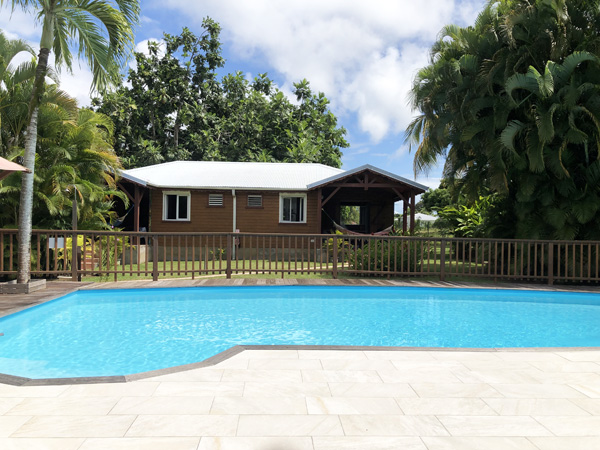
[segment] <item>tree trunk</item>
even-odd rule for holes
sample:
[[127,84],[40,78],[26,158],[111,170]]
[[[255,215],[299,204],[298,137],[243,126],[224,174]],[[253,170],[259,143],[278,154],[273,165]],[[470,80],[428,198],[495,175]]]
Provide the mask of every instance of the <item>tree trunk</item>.
[[18,266],[17,283],[28,283],[30,279],[31,247],[32,214],[36,147],[37,143],[37,122],[40,100],[43,93],[49,53],[50,48],[41,48],[39,53],[35,79],[29,106],[29,123],[27,128],[25,140],[24,165],[32,173],[23,173],[20,197],[18,227]]

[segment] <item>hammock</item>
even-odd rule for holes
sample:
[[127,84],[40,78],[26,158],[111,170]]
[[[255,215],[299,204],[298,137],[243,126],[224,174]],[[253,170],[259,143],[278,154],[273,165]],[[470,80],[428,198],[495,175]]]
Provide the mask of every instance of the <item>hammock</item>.
[[118,227],[123,224],[124,221],[128,214],[133,210],[134,206],[131,206],[127,212],[122,216],[120,217],[118,217],[110,224],[114,227]]
[[351,235],[365,235],[384,236],[389,235],[389,234],[393,229],[393,225],[385,229],[378,232],[368,234],[364,233],[355,232],[347,229],[338,224],[334,221],[333,222],[335,229],[339,231],[344,234]]

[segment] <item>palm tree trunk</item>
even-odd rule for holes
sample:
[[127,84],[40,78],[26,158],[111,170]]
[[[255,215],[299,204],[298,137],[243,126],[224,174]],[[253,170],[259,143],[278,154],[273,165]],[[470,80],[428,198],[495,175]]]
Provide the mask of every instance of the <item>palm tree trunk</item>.
[[18,266],[17,283],[28,283],[30,279],[31,247],[32,214],[35,160],[37,140],[38,110],[40,99],[43,93],[49,53],[51,49],[42,47],[39,53],[35,79],[29,106],[30,121],[26,133],[25,141],[24,164],[31,172],[22,174],[22,184],[20,196],[18,227]]

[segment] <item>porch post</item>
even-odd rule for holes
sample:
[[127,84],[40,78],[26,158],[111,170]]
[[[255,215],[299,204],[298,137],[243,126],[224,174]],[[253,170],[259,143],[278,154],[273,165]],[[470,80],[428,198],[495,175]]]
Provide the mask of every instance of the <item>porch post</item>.
[[322,190],[320,187],[317,192],[317,234],[321,234],[322,232]]
[[408,210],[407,212],[407,200],[403,200],[403,218],[402,216],[403,222],[403,235],[406,235],[407,229],[407,218],[408,220],[407,214]]
[[411,193],[410,202],[410,234],[412,235],[414,234],[415,222],[415,213],[416,205],[415,196],[414,192]]
[[134,223],[133,228],[134,226],[134,232],[138,232],[139,230],[139,224],[140,212],[139,212],[141,200],[141,193],[138,185],[135,185],[134,196]]

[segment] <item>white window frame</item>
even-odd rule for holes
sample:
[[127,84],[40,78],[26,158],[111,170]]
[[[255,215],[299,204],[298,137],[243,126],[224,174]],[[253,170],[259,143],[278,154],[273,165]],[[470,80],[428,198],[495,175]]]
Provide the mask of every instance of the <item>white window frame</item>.
[[[191,195],[190,191],[163,191],[163,221],[167,221],[178,222],[176,221],[185,222],[189,222],[191,214]],[[177,206],[176,213],[176,219],[171,219],[167,218],[168,212],[168,207],[167,196],[170,195],[176,195],[179,197],[187,197],[187,218],[179,218],[179,200],[177,200],[176,205]]]
[[[307,215],[307,193],[280,193],[279,210],[279,223],[286,223],[295,224],[306,223]],[[303,216],[301,221],[294,221],[290,220],[286,221],[283,220],[284,204],[284,200],[287,198],[297,198],[299,197],[303,199]]]

